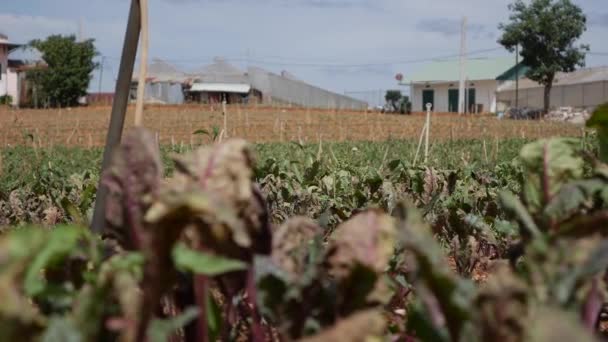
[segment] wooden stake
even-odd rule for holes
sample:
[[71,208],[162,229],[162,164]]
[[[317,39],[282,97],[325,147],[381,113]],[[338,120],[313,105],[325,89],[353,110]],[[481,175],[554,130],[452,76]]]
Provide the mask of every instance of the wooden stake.
[[227,123],[227,119],[228,113],[226,107],[226,102],[224,99],[222,102],[223,126],[223,131],[226,137],[227,137],[228,130]]
[[427,105],[426,127],[425,147],[425,164],[429,163],[428,162],[429,141],[430,129],[431,109],[431,105]]
[[426,124],[424,124],[421,131],[420,135],[419,142],[415,156],[413,164],[413,166],[416,166],[419,154],[421,149],[424,136],[426,132]]
[[486,164],[488,163],[488,156],[486,144],[486,140],[484,137],[483,142],[483,151]]

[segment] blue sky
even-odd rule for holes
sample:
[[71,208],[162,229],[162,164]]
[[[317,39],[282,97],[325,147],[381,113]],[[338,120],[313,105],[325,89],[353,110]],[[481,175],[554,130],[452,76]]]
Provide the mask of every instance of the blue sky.
[[[497,50],[477,54],[476,58],[507,55],[497,44],[498,23],[508,18],[507,6],[512,0],[429,0],[423,1],[401,0],[150,0],[151,29],[150,57],[164,59],[186,70],[193,69],[210,62],[214,56],[224,56],[242,68],[249,62],[276,72],[285,70],[310,83],[339,92],[377,90],[395,87],[394,75],[399,72],[408,75],[422,65],[418,60],[457,54],[460,42],[459,25],[462,16],[467,14],[469,23],[468,50]],[[82,19],[85,37],[96,39],[98,48],[105,59],[103,90],[112,90],[117,71],[129,4],[129,0],[0,0],[0,32],[6,33],[13,42],[24,42],[56,33],[76,33]],[[590,44],[593,52],[604,53],[590,55],[586,61],[589,66],[608,65],[608,48],[605,38],[608,34],[608,7],[605,0],[574,0],[587,13],[590,22],[582,42]],[[92,83],[96,90],[98,73]]]

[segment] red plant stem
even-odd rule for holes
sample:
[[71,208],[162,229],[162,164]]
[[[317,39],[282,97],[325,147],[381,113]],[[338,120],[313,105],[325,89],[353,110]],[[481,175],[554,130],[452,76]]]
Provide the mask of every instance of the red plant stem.
[[246,288],[248,301],[250,301],[252,308],[251,307],[252,323],[252,342],[263,342],[266,340],[265,337],[264,329],[261,322],[261,318],[257,309],[257,305],[256,301],[257,295],[257,291],[255,281],[255,274],[254,267],[250,266],[247,272]]
[[209,342],[209,331],[207,319],[207,314],[206,310],[207,306],[207,297],[209,294],[209,279],[205,276],[199,275],[195,275],[194,282],[194,288],[196,303],[200,310],[200,314],[197,321],[197,332],[198,336],[197,341],[204,342]]
[[583,307],[582,317],[585,325],[589,331],[594,332],[596,327],[601,310],[603,305],[604,299],[599,287],[598,282],[599,284],[598,278],[593,278],[592,286],[587,295]]
[[206,189],[207,184],[207,180],[212,176],[213,172],[213,168],[215,167],[216,161],[216,157],[219,152],[218,150],[220,149],[222,145],[221,145],[211,151],[211,154],[209,158],[208,163],[202,174],[200,176],[199,181],[202,189]]

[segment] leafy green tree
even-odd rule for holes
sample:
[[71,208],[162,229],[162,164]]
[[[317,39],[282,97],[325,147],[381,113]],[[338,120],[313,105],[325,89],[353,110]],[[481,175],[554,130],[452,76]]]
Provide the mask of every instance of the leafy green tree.
[[399,109],[399,103],[401,100],[403,96],[400,90],[388,90],[385,95],[385,99],[386,103],[392,107],[393,111],[398,111]]
[[531,67],[526,76],[544,86],[544,112],[548,112],[550,105],[550,95],[556,73],[561,72],[572,72],[578,67],[583,67],[585,62],[585,53],[590,50],[588,45],[575,45],[576,42],[586,30],[586,17],[580,8],[569,0],[533,0],[527,5],[523,0],[517,0],[508,7],[511,12],[509,24],[501,23],[498,27],[504,31],[498,42],[512,52],[518,45],[522,47],[521,54],[524,64]]
[[39,68],[32,70],[28,76],[38,89],[38,96],[47,101],[49,106],[56,107],[64,107],[77,105],[79,98],[87,94],[87,89],[92,77],[92,73],[99,65],[92,60],[98,55],[93,39],[78,42],[74,35],[67,36],[53,35],[44,40],[33,40],[30,45],[40,51],[47,68]]

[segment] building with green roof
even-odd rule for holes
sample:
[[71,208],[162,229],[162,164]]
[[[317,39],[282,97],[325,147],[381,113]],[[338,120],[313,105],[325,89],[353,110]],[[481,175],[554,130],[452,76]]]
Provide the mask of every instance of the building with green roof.
[[[460,69],[460,63],[458,59],[436,61],[425,66],[409,77],[405,77],[401,84],[410,86],[412,102],[413,111],[425,111],[425,104],[432,103],[434,112],[458,112]],[[497,103],[496,98],[496,90],[501,83],[517,74],[522,75],[522,71],[515,67],[515,56],[495,58],[472,58],[466,60],[465,69],[466,91],[465,97],[466,111],[471,113],[484,112],[495,112]]]

